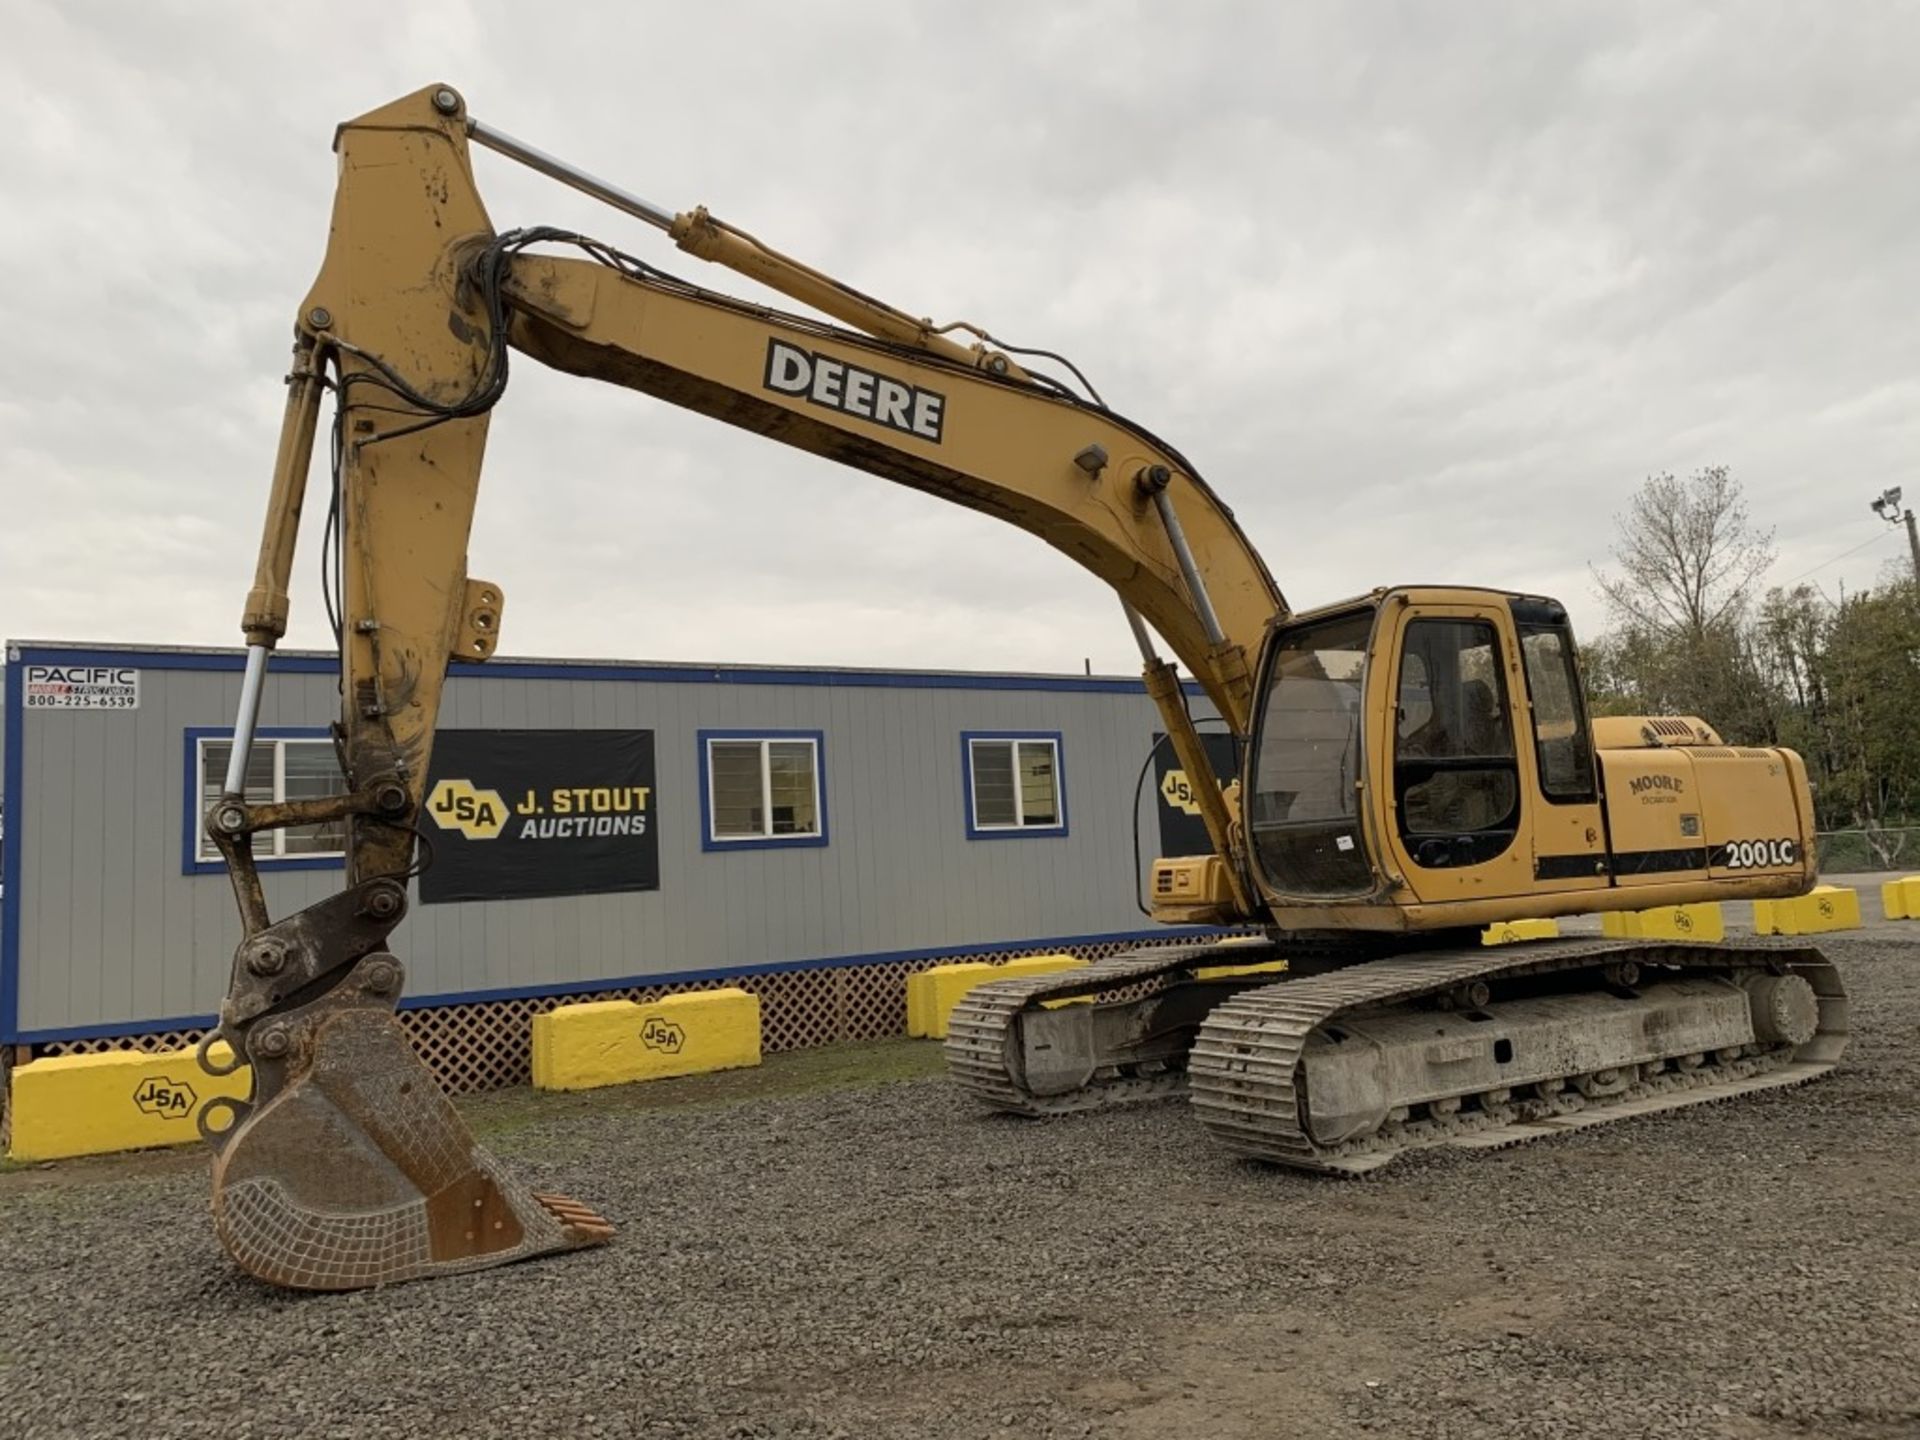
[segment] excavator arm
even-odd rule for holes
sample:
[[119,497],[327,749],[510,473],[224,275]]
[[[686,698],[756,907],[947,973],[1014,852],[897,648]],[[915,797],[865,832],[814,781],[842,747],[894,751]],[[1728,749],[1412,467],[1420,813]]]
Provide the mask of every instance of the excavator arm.
[[[405,973],[385,942],[404,914],[442,689],[450,660],[484,660],[495,651],[505,599],[499,587],[467,575],[466,553],[491,410],[505,392],[515,351],[563,371],[624,386],[1002,519],[1058,549],[1117,590],[1144,656],[1147,687],[1189,774],[1211,774],[1173,668],[1154,653],[1149,624],[1191,672],[1236,735],[1252,724],[1254,657],[1285,601],[1231,514],[1177,451],[1102,405],[1024,368],[983,334],[973,345],[857,292],[698,210],[675,217],[472,119],[456,91],[433,86],[340,127],[338,183],[326,262],[299,315],[289,395],[256,577],[242,620],[249,650],[229,774],[207,828],[228,862],[245,926],[226,1003],[201,1055],[214,1068],[218,1038],[254,1070],[251,1099],[209,1105],[201,1126],[215,1148],[214,1218],[225,1246],[252,1273],[285,1286],[338,1289],[464,1270],[607,1239],[611,1227],[573,1200],[524,1193],[471,1138],[391,1019]],[[270,651],[286,631],[289,582],[307,472],[327,390],[334,391],[330,508],[343,710],[336,735],[348,792],[328,799],[262,805],[245,800],[244,775]],[[495,233],[472,178],[469,140],[489,145],[666,230],[681,248],[773,287],[840,323],[787,314],[686,283],[592,239],[547,228]],[[348,886],[341,894],[279,921],[269,916],[249,842],[261,830],[332,820],[347,824]],[[1225,799],[1205,784],[1197,791],[1239,915],[1260,914]]]

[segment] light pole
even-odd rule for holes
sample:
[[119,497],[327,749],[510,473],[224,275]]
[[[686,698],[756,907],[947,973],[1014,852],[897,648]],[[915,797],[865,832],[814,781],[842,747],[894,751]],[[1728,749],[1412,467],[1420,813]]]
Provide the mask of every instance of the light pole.
[[1920,530],[1916,529],[1915,514],[1911,508],[1901,510],[1902,490],[1897,486],[1886,489],[1871,505],[1872,510],[1890,525],[1904,523],[1908,537],[1915,582],[1920,585]]

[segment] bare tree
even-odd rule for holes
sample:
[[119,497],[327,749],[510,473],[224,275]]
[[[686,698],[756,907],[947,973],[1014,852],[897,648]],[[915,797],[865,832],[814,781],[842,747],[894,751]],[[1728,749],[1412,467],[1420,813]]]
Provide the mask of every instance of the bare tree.
[[1880,870],[1891,870],[1895,868],[1908,840],[1910,832],[1904,829],[1888,829],[1877,819],[1869,819],[1863,827],[1863,837]]
[[1756,582],[1773,562],[1772,532],[1753,528],[1739,484],[1727,466],[1711,466],[1682,480],[1667,472],[1648,478],[1635,495],[1626,514],[1615,518],[1620,535],[1613,552],[1619,573],[1595,572],[1596,581],[1623,626],[1666,640],[1698,644],[1710,633],[1741,620]]

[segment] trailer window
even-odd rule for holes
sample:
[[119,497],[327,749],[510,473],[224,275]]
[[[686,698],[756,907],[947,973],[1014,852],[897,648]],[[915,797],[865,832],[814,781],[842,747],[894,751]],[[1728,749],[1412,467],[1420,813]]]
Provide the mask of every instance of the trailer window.
[[[254,804],[322,798],[347,792],[331,739],[318,737],[257,738],[249,754],[244,799]],[[252,838],[253,854],[262,861],[341,859],[345,848],[345,821],[258,832]],[[196,829],[194,863],[219,866],[225,862],[204,831],[205,817],[219,797],[232,748],[230,737],[198,736],[195,747],[196,786],[201,824]]]
[[1060,760],[1061,742],[1059,734],[994,736],[969,733],[963,736],[963,759],[967,782],[967,832],[970,839],[997,838],[1014,835],[1065,835],[1066,821]]
[[826,843],[821,756],[822,735],[818,732],[701,732],[702,768],[703,847],[708,850],[764,846],[821,845]]

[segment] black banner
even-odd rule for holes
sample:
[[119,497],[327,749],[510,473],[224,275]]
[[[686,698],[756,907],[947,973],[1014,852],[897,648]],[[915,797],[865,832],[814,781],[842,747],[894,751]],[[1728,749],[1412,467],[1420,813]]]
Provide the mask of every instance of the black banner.
[[[1162,734],[1155,733],[1154,773],[1162,857],[1179,857],[1211,854],[1213,848],[1189,781],[1172,746]],[[1238,770],[1234,737],[1224,732],[1202,731],[1201,738],[1219,785],[1237,778]]]
[[596,730],[477,730],[438,733],[421,826],[432,846],[433,862],[419,880],[422,903],[520,898],[659,889],[653,732]]

